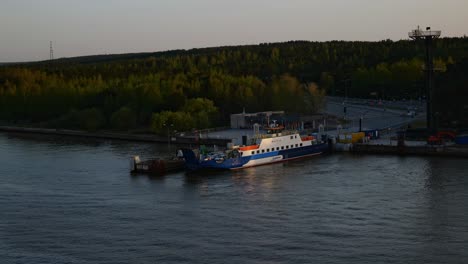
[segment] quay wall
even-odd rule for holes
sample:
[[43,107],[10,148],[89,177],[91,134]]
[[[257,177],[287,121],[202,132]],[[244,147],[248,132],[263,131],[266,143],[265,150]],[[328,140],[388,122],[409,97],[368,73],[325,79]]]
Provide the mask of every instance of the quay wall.
[[168,137],[146,134],[133,134],[101,131],[95,132],[91,132],[75,130],[56,129],[36,128],[23,127],[5,126],[0,126],[0,132],[23,133],[66,136],[82,137],[103,139],[107,139],[131,141],[151,142],[160,143],[166,143],[188,145],[197,145],[199,144],[225,146],[231,141],[230,139],[216,138],[203,138],[197,139],[194,137],[184,137],[180,136],[168,138]]
[[369,154],[404,155],[434,156],[451,157],[455,157],[468,158],[468,147],[452,146],[433,146],[429,145],[423,146],[399,146],[383,145],[361,144],[354,144],[352,148],[352,152],[358,154]]

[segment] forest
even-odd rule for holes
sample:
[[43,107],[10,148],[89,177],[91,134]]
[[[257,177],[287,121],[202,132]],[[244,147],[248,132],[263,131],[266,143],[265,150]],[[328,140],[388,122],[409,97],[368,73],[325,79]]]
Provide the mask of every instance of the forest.
[[[325,95],[333,95],[379,99],[416,99],[425,97],[424,80],[424,46],[422,42],[405,40],[397,41],[386,40],[377,42],[357,42],[341,41],[319,42],[295,41],[244,46],[235,46],[147,53],[104,55],[57,59],[49,61],[0,65],[0,119],[3,123],[58,128],[82,129],[91,131],[106,129],[126,131],[139,129],[162,133],[170,126],[175,130],[182,131],[227,125],[231,113],[273,110],[284,110],[291,113],[309,114],[320,111]],[[435,41],[434,51],[436,75],[437,106],[441,117],[450,112],[450,119],[440,121],[447,125],[466,126],[467,106],[466,87],[467,83],[468,37],[455,38],[442,38]]]

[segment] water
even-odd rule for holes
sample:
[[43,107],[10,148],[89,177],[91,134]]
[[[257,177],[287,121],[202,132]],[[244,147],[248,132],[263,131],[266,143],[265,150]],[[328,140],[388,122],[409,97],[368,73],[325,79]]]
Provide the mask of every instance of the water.
[[161,177],[131,176],[128,171],[129,158],[136,153],[146,157],[171,153],[174,149],[164,145],[25,135],[0,134],[0,263],[468,263],[468,161],[460,159],[437,159],[413,157],[333,155],[230,172],[199,174],[178,173]]

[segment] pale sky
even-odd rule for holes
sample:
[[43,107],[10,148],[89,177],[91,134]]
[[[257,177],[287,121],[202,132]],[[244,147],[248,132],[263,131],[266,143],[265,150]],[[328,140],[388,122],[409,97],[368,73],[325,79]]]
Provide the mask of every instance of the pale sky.
[[0,0],[0,62],[45,60],[49,58],[49,41],[53,41],[54,54],[55,58],[87,55],[158,51],[232,45],[239,45],[296,40],[322,41],[333,40],[363,40],[374,41],[386,39],[398,40],[407,38],[407,32],[419,25],[423,27],[430,26],[435,30],[442,30],[442,36],[459,36],[468,35],[468,0],[210,0],[32,0]]

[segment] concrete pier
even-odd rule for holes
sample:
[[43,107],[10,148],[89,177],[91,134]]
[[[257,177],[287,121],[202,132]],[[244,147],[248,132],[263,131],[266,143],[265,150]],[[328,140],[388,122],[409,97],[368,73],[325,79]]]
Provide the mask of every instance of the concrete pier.
[[57,129],[35,128],[7,126],[0,126],[0,131],[6,132],[19,133],[41,134],[48,135],[72,136],[77,137],[82,137],[104,139],[122,140],[129,141],[154,142],[159,143],[181,144],[186,145],[195,145],[199,144],[212,145],[216,145],[225,147],[230,140],[231,139],[215,138],[206,138],[208,137],[198,138],[186,136],[184,137],[180,136],[170,137],[160,136],[148,134],[135,134],[111,132],[103,131],[91,132],[75,130]]
[[445,146],[419,145],[405,146],[386,145],[368,144],[353,144],[352,152],[356,154],[372,154],[395,155],[404,155],[402,156],[411,155],[428,156],[451,157],[455,157],[468,158],[468,147],[462,146],[453,145]]

